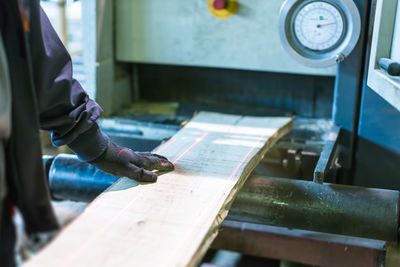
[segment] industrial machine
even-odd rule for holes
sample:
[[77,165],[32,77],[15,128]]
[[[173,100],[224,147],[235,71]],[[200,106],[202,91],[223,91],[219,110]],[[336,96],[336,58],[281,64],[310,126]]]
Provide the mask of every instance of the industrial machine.
[[[88,75],[86,88],[96,88],[91,93],[110,116],[100,121],[100,126],[115,142],[139,151],[152,150],[164,140],[171,137],[187,119],[200,110],[249,115],[296,115],[294,130],[279,141],[253,173],[234,203],[212,248],[231,250],[255,256],[322,266],[400,266],[398,246],[400,170],[400,78],[390,75],[378,66],[380,57],[400,61],[400,0],[280,0],[272,1],[212,0],[178,1],[149,0],[83,1],[87,47],[84,59]],[[54,158],[46,156],[44,162],[49,174],[49,185],[55,199],[89,202],[118,179],[99,171],[69,155],[60,155]]]

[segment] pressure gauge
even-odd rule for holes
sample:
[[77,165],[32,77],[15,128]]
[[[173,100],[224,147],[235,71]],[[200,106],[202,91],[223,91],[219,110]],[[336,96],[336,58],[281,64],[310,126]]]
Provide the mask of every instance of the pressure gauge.
[[315,67],[323,67],[333,65],[344,60],[349,55],[356,45],[359,38],[361,22],[360,15],[356,6],[352,0],[286,0],[281,7],[279,29],[282,43],[287,52],[300,62],[308,66]]

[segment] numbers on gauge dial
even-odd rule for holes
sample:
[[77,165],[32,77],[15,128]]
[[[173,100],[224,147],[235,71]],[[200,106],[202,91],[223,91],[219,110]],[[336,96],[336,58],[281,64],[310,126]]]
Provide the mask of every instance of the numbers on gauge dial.
[[344,20],[338,9],[334,6],[326,2],[318,1],[307,4],[299,10],[294,19],[294,28],[295,34],[300,44],[309,49],[319,51],[328,50],[336,46],[341,39],[344,31]]

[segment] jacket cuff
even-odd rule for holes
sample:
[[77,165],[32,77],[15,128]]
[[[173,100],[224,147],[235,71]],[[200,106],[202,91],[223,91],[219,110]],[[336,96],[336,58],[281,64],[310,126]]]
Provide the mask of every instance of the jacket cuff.
[[98,125],[94,124],[91,128],[80,135],[73,141],[67,145],[77,156],[80,160],[89,162],[98,158],[104,153],[107,148],[109,143],[109,137],[102,133]]

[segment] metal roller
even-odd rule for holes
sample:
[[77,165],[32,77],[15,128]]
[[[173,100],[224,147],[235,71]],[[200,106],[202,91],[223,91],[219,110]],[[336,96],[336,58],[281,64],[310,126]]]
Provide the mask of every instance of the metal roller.
[[61,154],[54,158],[49,171],[49,183],[51,194],[54,199],[88,202],[92,201],[96,197],[111,185],[118,180],[118,178],[101,171],[92,165],[81,161],[74,155],[65,154]]
[[399,191],[332,184],[319,184],[312,182],[279,178],[251,177],[246,183],[238,195],[230,210],[228,218],[234,220],[291,228],[346,235],[389,241],[396,241],[398,236],[399,214]]

